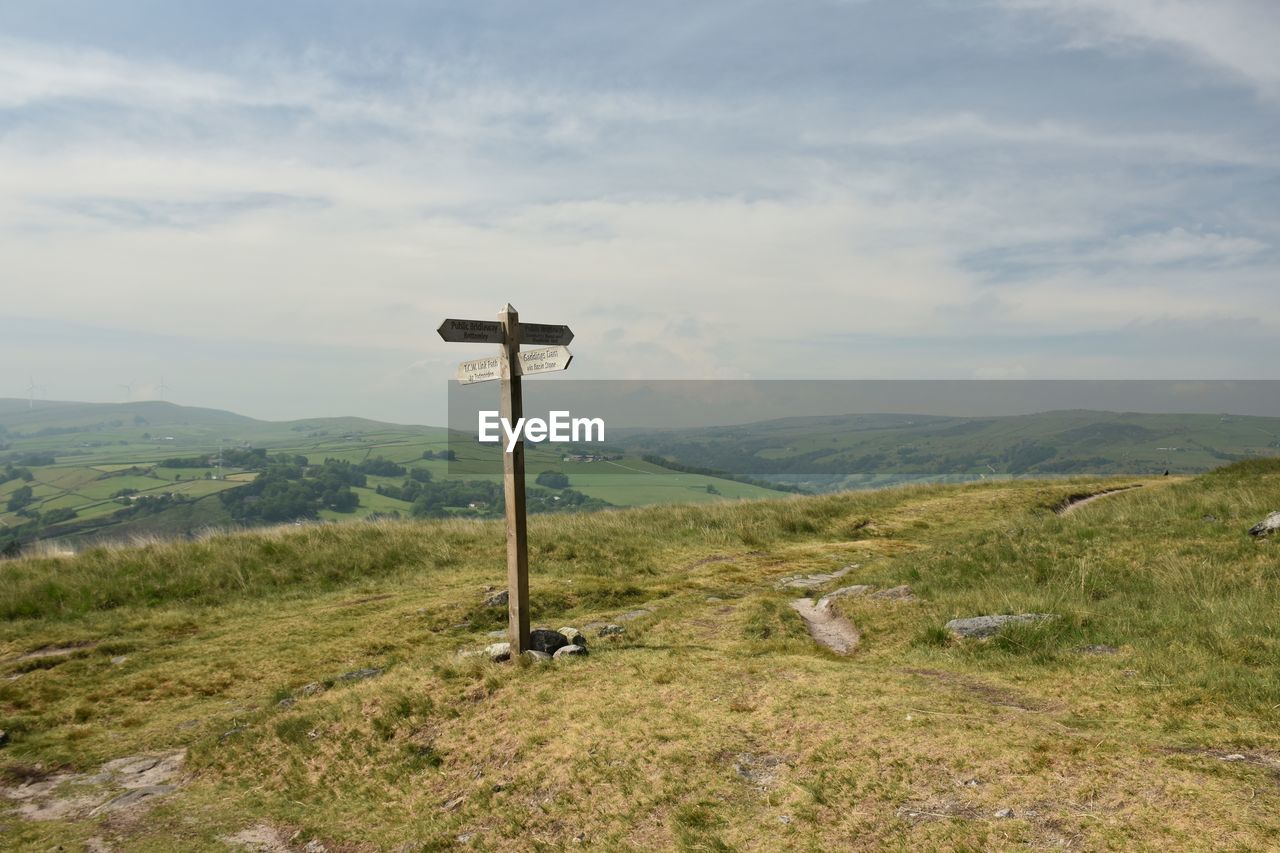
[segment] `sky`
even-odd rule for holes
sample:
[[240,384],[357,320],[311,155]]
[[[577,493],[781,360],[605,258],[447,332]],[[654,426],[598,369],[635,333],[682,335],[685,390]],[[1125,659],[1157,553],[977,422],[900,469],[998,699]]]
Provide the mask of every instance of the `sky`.
[[492,318],[509,301],[527,321],[572,326],[573,377],[589,379],[1275,379],[1280,347],[1280,5],[1271,0],[789,0],[785,2],[288,2],[41,2],[0,2],[0,396],[112,402],[160,398],[274,419],[350,414],[408,423],[444,423],[447,385],[457,362],[490,354],[486,345],[443,343],[434,331],[444,318]]

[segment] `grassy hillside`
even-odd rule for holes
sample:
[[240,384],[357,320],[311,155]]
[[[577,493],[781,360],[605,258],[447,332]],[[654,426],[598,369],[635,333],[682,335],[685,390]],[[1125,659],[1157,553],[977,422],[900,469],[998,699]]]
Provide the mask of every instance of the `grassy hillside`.
[[[92,774],[107,760],[186,747],[186,767],[176,789],[140,808],[91,817],[71,806],[57,820],[24,819],[13,799],[3,820],[6,847],[78,849],[90,840],[130,850],[225,849],[226,839],[273,838],[283,850],[318,841],[328,849],[554,849],[579,843],[605,849],[1003,849],[1030,845],[1093,849],[1270,848],[1280,833],[1280,541],[1250,539],[1244,529],[1280,505],[1280,463],[1255,461],[1189,479],[990,483],[533,518],[530,533],[534,622],[553,627],[619,621],[625,634],[590,639],[591,657],[548,665],[494,664],[456,657],[458,649],[481,647],[506,614],[482,605],[486,588],[503,584],[502,527],[492,522],[383,522],[270,530],[0,564],[0,724],[10,735],[0,757],[8,797],[61,769]],[[858,564],[836,584],[911,585],[914,599],[841,599],[863,642],[851,657],[834,657],[809,640],[778,579]],[[952,640],[941,627],[950,618],[1021,611],[1057,616],[984,642]],[[1047,509],[1069,494],[1141,482],[1062,517]]]

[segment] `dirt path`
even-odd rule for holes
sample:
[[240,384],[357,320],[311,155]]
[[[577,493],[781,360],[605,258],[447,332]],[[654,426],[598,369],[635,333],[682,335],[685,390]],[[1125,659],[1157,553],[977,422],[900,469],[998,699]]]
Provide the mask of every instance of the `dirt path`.
[[824,597],[815,604],[808,598],[795,599],[791,605],[800,615],[805,622],[811,636],[821,645],[840,655],[848,655],[856,649],[860,639],[860,633],[854,625],[832,609],[830,597]]
[[1141,484],[1131,485],[1103,490],[1095,493],[1070,497],[1056,508],[1055,512],[1060,515],[1068,515],[1083,506],[1102,498],[1126,491],[1141,488]]

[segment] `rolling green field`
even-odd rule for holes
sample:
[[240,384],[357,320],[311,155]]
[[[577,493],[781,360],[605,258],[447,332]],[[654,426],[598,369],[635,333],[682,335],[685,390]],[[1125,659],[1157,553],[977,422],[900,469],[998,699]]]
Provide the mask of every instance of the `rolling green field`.
[[[233,525],[215,495],[248,483],[256,474],[233,467],[169,467],[163,461],[208,454],[212,462],[220,449],[255,447],[300,457],[317,466],[329,458],[359,463],[376,457],[430,472],[436,481],[450,477],[450,464],[442,459],[423,459],[424,451],[442,452],[451,446],[443,428],[393,425],[356,418],[328,418],[276,423],[260,421],[226,412],[155,402],[120,404],[36,403],[32,408],[27,401],[0,400],[0,459],[52,453],[52,463],[29,466],[33,480],[0,482],[0,535],[23,524],[28,518],[6,508],[11,493],[28,485],[34,494],[26,512],[75,511],[75,518],[49,527],[46,537],[99,540],[144,535],[183,535],[209,527]],[[598,463],[563,462],[560,450],[531,447],[527,457],[527,479],[531,487],[540,472],[555,469],[570,476],[570,488],[618,507],[677,502],[702,502],[769,497],[777,492],[716,477],[678,473],[629,457]],[[375,493],[377,485],[398,485],[403,478],[369,477],[368,488],[356,488],[360,505],[350,512],[321,509],[319,518],[333,522],[410,512],[410,503]],[[502,465],[497,454],[455,441],[465,479],[499,483]],[[177,496],[194,504],[167,509],[145,519],[112,517],[139,496]],[[115,497],[123,490],[134,490],[132,496]]]
[[[979,418],[890,415],[799,417],[736,426],[655,432],[624,432],[596,462],[567,461],[564,447],[528,445],[526,478],[531,489],[542,471],[557,471],[569,477],[569,489],[613,507],[775,498],[770,482],[821,492],[931,482],[999,481],[1014,478],[1203,472],[1236,460],[1280,455],[1280,419],[1223,415],[1164,415],[1066,411],[1022,416]],[[28,530],[33,512],[58,520],[40,529],[44,537],[98,541],[139,535],[186,535],[200,529],[234,524],[218,494],[248,484],[257,473],[215,463],[219,449],[263,448],[272,453],[304,458],[314,467],[331,458],[357,464],[380,458],[429,473],[434,481],[452,479],[500,483],[499,451],[467,442],[441,428],[386,424],[358,418],[325,418],[270,423],[221,411],[154,402],[111,405],[0,400],[0,460],[51,455],[30,468],[33,480],[0,482],[0,542],[7,531]],[[355,492],[360,504],[352,509],[320,508],[319,518],[330,521],[410,513],[412,502],[376,493],[377,486],[396,487],[402,480],[373,477]],[[146,505],[146,520],[120,512],[141,498],[166,498],[182,506]],[[8,505],[14,491],[30,486],[31,500],[21,513]],[[165,466],[164,461],[205,455],[208,467]],[[447,506],[452,514],[493,514],[494,506]],[[422,455],[454,450],[455,463]],[[535,509],[554,509],[554,495]]]
[[[240,850],[651,849],[714,850],[949,849],[1271,850],[1280,828],[1280,539],[1249,537],[1246,528],[1280,506],[1280,461],[1241,463],[1194,478],[1026,480],[533,517],[529,529],[533,623],[587,631],[587,658],[498,664],[458,653],[483,648],[507,614],[483,600],[505,577],[501,522],[401,520],[275,528],[0,563],[0,725],[0,821],[5,849]],[[851,655],[832,655],[809,638],[792,602],[856,583],[868,592],[837,599],[837,612],[861,634]],[[983,640],[959,639],[944,627],[953,618],[1010,612],[1046,615]],[[122,769],[170,767],[140,795],[122,787]],[[1051,509],[1068,496],[1133,485],[1062,516]],[[844,568],[846,575],[801,592],[781,582]]]

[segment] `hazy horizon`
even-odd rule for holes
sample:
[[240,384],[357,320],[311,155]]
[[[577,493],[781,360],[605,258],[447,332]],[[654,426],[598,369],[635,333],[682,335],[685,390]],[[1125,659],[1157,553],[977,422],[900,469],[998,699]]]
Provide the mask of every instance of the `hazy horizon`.
[[[873,415],[985,418],[1075,411],[1122,415],[1222,415],[1280,418],[1280,381],[1094,380],[570,380],[525,385],[525,415],[544,416],[552,409],[605,418],[613,430],[733,426],[789,419]],[[455,430],[474,431],[477,411],[496,407],[495,383],[450,386],[447,416],[437,421],[387,421],[404,426],[447,426]],[[0,396],[0,414],[39,413],[44,406],[184,404],[160,399],[119,402],[33,400]],[[271,418],[249,411],[191,404],[193,408],[216,410],[270,422],[338,417],[371,418],[359,412],[303,415],[299,418]]]

